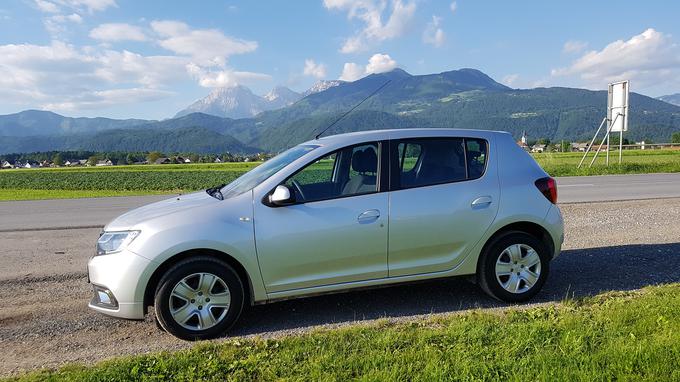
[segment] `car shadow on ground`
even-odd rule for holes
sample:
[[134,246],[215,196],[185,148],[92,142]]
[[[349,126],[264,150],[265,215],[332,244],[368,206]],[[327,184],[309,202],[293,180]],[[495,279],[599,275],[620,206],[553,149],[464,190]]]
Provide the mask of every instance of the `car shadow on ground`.
[[[452,278],[383,288],[299,299],[252,307],[246,310],[236,327],[231,332],[231,336],[254,335],[283,330],[293,330],[312,326],[360,321],[382,318],[394,318],[433,313],[444,313],[476,308],[486,308],[508,306],[486,296],[477,286],[463,278]],[[581,297],[608,291],[621,291],[636,289],[646,286],[680,281],[680,243],[629,245],[567,250],[551,263],[551,273],[542,291],[531,302],[546,302],[562,300],[566,297]]]

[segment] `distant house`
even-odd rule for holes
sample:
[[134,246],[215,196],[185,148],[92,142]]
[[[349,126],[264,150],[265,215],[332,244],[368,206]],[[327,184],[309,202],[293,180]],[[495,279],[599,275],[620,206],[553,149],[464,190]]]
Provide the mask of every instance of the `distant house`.
[[97,166],[112,166],[113,164],[113,162],[109,159],[105,159],[107,160],[100,160],[94,165]]
[[214,161],[214,163],[222,163],[222,161],[218,156]]
[[38,162],[32,161],[28,161],[21,167],[26,168],[36,168],[40,167],[40,164]]
[[81,159],[77,161],[79,163],[76,165],[85,166],[88,164],[88,160],[86,159]]
[[180,164],[184,164],[191,163],[191,160],[188,158],[186,158],[179,156],[177,157],[176,158],[176,163]]
[[39,163],[40,167],[52,167],[54,166],[52,162],[47,160],[43,160],[40,164]]
[[153,163],[156,164],[171,164],[173,163],[172,159],[165,157],[161,157],[163,158],[159,158]]
[[72,162],[70,160],[66,160],[63,164],[65,166],[72,166]]
[[546,145],[542,144],[536,144],[532,146],[531,151],[531,152],[536,153],[542,153],[545,151],[546,147]]
[[587,149],[588,144],[586,143],[571,143],[572,151],[581,152],[585,152]]
[[2,161],[1,165],[0,163],[1,168],[5,169],[9,169],[14,168],[14,165],[9,162],[5,160],[6,161]]

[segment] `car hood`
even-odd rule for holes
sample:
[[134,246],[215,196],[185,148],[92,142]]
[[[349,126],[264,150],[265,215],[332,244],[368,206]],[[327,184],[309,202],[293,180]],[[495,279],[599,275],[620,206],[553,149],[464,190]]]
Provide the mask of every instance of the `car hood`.
[[204,191],[179,196],[157,202],[134,209],[123,214],[116,218],[104,227],[104,231],[119,231],[131,229],[137,225],[146,222],[166,216],[180,213],[185,211],[198,209],[208,206],[216,206],[221,201],[209,195]]

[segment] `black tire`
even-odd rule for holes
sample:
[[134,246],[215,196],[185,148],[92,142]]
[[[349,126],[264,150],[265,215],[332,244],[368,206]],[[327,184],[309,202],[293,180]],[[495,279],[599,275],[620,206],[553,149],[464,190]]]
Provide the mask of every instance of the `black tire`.
[[[495,238],[487,245],[478,262],[477,277],[478,283],[482,290],[492,297],[498,300],[511,303],[515,303],[527,301],[533,297],[540,291],[548,276],[550,259],[549,251],[544,243],[534,236],[524,232],[518,231],[510,231]],[[528,290],[518,293],[514,293],[506,290],[496,276],[496,263],[504,250],[515,244],[522,244],[531,247],[538,255],[540,259],[540,273],[538,279]],[[526,281],[522,281],[526,287]]]
[[[244,291],[243,284],[238,275],[231,266],[215,258],[207,256],[197,256],[180,261],[168,270],[161,279],[156,290],[154,309],[158,322],[164,330],[181,339],[191,341],[215,338],[229,330],[236,322],[241,314],[244,304]],[[178,283],[187,277],[199,273],[209,273],[218,277],[226,284],[230,297],[229,308],[224,310],[226,314],[220,313],[221,319],[213,326],[203,329],[192,329],[184,327],[173,318],[170,308],[172,291]],[[198,319],[195,315],[192,319]]]

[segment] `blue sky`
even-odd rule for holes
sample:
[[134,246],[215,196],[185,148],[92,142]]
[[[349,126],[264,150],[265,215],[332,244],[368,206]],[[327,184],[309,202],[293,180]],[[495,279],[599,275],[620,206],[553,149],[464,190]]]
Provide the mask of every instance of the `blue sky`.
[[609,81],[631,79],[631,90],[652,96],[680,92],[679,1],[484,1],[384,0],[242,1],[14,0],[0,2],[0,115],[31,108],[51,110],[65,115],[163,119],[209,93],[213,87],[243,84],[259,95],[280,84],[301,92],[322,78],[354,80],[369,73],[389,70],[397,66],[413,74],[426,74],[467,67],[477,68],[511,87],[564,86],[604,89]]

